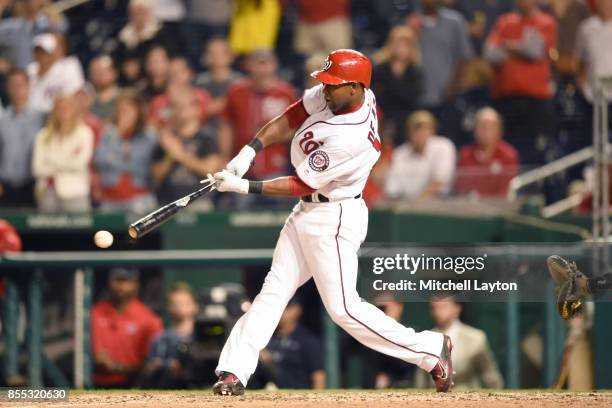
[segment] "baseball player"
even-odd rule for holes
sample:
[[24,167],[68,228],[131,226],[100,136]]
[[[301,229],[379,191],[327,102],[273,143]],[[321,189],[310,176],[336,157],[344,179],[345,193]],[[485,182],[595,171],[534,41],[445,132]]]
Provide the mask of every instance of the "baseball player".
[[[367,234],[368,210],[362,198],[362,191],[372,169],[380,156],[381,144],[377,129],[376,100],[370,86],[372,66],[367,57],[357,51],[342,49],[330,53],[320,69],[310,75],[322,83],[306,91],[301,99],[289,106],[284,113],[267,123],[256,135],[228,164],[224,170],[214,175],[219,191],[272,196],[301,197],[282,229],[273,256],[272,265],[261,290],[248,311],[236,323],[221,353],[216,373],[219,377],[212,391],[220,395],[242,395],[249,378],[255,370],[259,353],[268,343],[288,302],[301,285],[313,278],[326,309],[333,321],[363,344],[377,351],[416,365],[431,373],[438,392],[447,392],[452,388],[451,343],[449,336],[430,331],[417,332],[402,325],[359,297],[356,288],[358,265],[357,252]],[[276,143],[283,143],[291,141],[291,160],[297,175],[264,181],[252,181],[241,178],[249,168],[258,151]]]

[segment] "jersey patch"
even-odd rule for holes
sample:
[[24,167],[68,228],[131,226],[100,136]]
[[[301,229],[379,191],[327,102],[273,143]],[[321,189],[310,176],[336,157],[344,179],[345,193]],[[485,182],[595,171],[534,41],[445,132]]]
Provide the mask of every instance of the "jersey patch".
[[312,153],[308,160],[310,167],[314,170],[318,172],[322,172],[328,168],[330,163],[329,156],[323,151],[319,150]]

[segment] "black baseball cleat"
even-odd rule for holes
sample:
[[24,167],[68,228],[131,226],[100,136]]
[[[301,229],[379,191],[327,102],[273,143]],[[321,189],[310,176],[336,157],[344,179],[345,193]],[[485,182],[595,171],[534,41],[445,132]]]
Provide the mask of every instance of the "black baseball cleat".
[[452,342],[449,336],[444,335],[443,346],[439,360],[435,367],[432,369],[430,373],[435,384],[437,392],[449,392],[454,385],[453,380],[454,371],[453,371],[451,358]]
[[222,372],[219,376],[218,381],[214,385],[212,389],[215,395],[222,395],[226,396],[233,395],[243,395],[245,388],[241,382],[234,374],[227,372]]

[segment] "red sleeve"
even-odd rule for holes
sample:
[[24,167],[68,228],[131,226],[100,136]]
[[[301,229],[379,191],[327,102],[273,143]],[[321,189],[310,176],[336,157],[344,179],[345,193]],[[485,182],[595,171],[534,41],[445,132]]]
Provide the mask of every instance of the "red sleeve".
[[489,35],[486,40],[486,45],[499,46],[503,43],[503,28],[505,24],[505,15],[501,15],[496,21]]
[[309,116],[303,104],[303,100],[299,99],[288,107],[283,114],[288,120],[291,129],[296,129],[300,127]]
[[557,40],[558,36],[557,33],[558,29],[556,21],[551,17],[547,16],[548,23],[545,28],[544,35],[547,46],[548,46],[547,53],[549,56],[549,51],[557,47]]
[[291,195],[295,197],[299,197],[310,194],[314,193],[316,190],[312,188],[302,181],[299,177],[295,176],[290,176],[289,180],[291,191]]
[[211,98],[209,94],[205,89],[197,88],[196,92],[200,106],[201,116],[203,124],[208,120],[208,112]]
[[90,324],[91,334],[91,345],[92,353],[95,357],[101,350],[100,338],[98,337],[100,336],[98,324],[99,318],[100,320],[98,305],[96,305],[92,308],[91,315],[91,320]]
[[238,93],[234,85],[229,90],[227,94],[227,99],[225,105],[223,109],[220,113],[220,118],[225,121],[231,122],[233,119],[233,109],[232,109],[236,93]]

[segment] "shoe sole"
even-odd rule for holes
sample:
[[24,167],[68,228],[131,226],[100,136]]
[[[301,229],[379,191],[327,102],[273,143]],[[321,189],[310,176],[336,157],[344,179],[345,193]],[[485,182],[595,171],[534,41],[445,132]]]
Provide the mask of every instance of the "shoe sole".
[[237,396],[242,395],[244,394],[244,390],[238,390],[232,389],[232,387],[226,384],[224,384],[217,386],[213,387],[213,392],[215,395],[226,396]]

